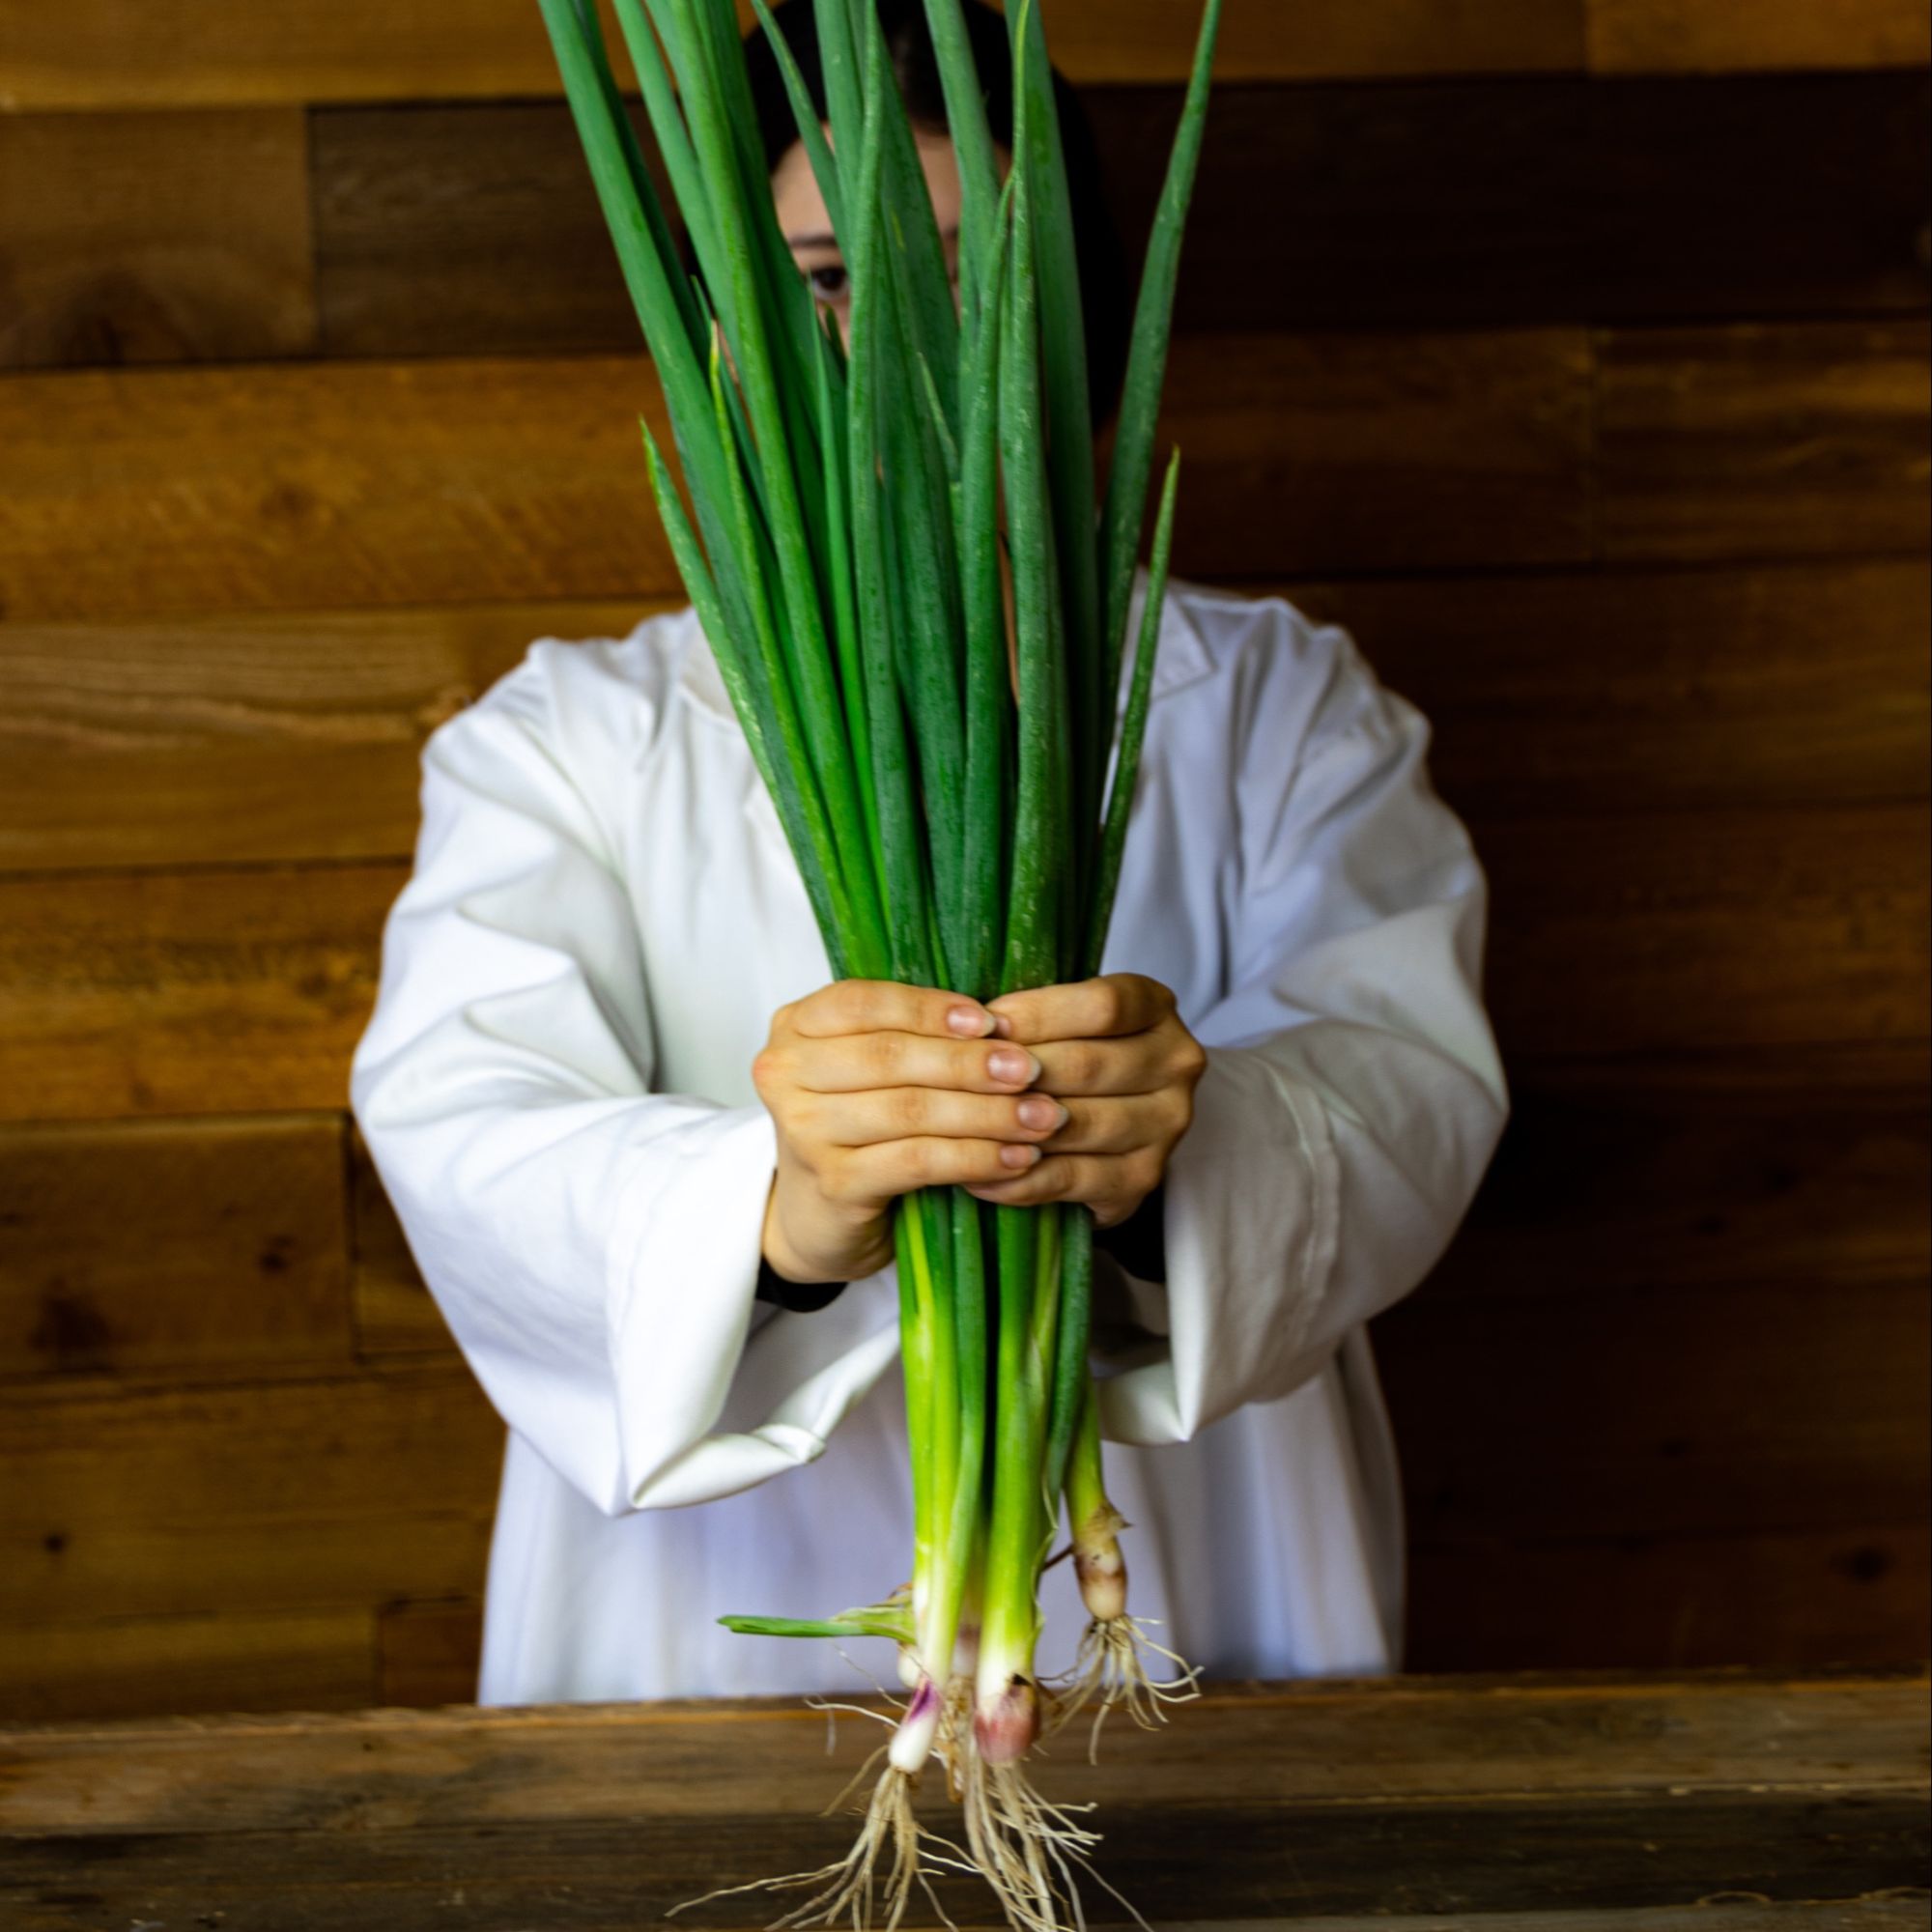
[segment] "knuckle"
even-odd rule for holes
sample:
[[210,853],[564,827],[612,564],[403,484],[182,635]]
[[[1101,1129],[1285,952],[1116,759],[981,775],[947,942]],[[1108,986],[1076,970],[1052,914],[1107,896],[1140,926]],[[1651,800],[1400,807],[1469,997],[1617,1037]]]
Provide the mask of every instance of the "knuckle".
[[1208,1064],[1206,1050],[1192,1035],[1183,1030],[1177,1040],[1170,1060],[1176,1076],[1190,1083],[1197,1081],[1205,1071]]
[[772,1094],[784,1085],[783,1070],[783,1057],[781,1049],[769,1045],[754,1055],[751,1070],[754,1087],[761,1096]]
[[1126,1017],[1127,1002],[1126,992],[1121,977],[1100,978],[1092,982],[1090,998],[1094,1029],[1098,1032],[1106,1032],[1118,1028]]
[[904,1068],[906,1057],[903,1041],[897,1035],[878,1034],[870,1037],[867,1047],[867,1063],[873,1073],[879,1077],[882,1084],[899,1074]]
[[892,1090],[888,1109],[891,1124],[902,1138],[928,1131],[931,1119],[931,1107],[929,1097],[925,1090],[908,1087]]
[[905,1141],[900,1147],[898,1165],[901,1179],[907,1190],[923,1187],[940,1179],[934,1144],[925,1138]]
[[1123,1177],[1138,1195],[1144,1197],[1159,1183],[1164,1164],[1160,1155],[1151,1150],[1141,1149],[1123,1158]]

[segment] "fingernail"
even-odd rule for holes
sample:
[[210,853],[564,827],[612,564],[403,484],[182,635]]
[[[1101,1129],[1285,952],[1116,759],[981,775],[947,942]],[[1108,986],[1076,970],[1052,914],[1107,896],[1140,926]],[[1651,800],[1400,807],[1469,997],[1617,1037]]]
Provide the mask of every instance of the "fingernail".
[[1017,1112],[1021,1123],[1031,1129],[1056,1129],[1065,1125],[1068,1118],[1068,1111],[1064,1105],[1044,1095],[1031,1095],[1019,1102]]
[[993,1015],[995,1033],[999,1037],[1011,1038],[1013,1032],[1013,1023],[1009,1015],[1002,1013]]
[[1038,1077],[1040,1069],[1037,1062],[1031,1054],[1016,1050],[1000,1050],[989,1055],[987,1065],[991,1077],[1002,1081],[1028,1084]]
[[1041,1156],[1039,1149],[1027,1145],[1007,1145],[1000,1149],[999,1157],[1002,1164],[1012,1169],[1026,1169],[1036,1165]]
[[981,1009],[974,1007],[960,1006],[950,1009],[946,1017],[946,1024],[951,1032],[964,1037],[984,1037],[991,1030],[991,1016]]

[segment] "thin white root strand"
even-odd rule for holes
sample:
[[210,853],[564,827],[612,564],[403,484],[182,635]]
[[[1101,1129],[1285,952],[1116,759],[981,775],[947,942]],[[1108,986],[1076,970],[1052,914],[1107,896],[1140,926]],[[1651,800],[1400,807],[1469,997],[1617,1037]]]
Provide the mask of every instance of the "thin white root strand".
[[[888,1765],[876,1780],[858,1837],[844,1859],[818,1869],[720,1889],[674,1906],[667,1916],[727,1896],[818,1887],[814,1895],[772,1922],[768,1930],[829,1924],[846,1918],[857,1932],[893,1932],[902,1921],[916,1881],[925,1889],[941,1918],[945,1919],[922,1868],[922,1840],[929,1839],[959,1859],[964,1856],[959,1847],[921,1828],[911,1807],[915,1779]],[[838,1808],[860,1786],[887,1747],[882,1746],[871,1754],[832,1808]]]
[[1074,1815],[1094,1810],[1093,1804],[1062,1805],[1047,1800],[1033,1786],[1021,1762],[989,1765],[976,1755],[970,1762],[964,1804],[969,1844],[976,1868],[990,1885],[1010,1925],[1022,1932],[1085,1932],[1086,1920],[1077,1879],[1086,1876],[1110,1894],[1145,1928],[1147,1921],[1094,1867],[1091,1854],[1102,1837]]
[[[1100,1700],[1090,1736],[1090,1762],[1096,1762],[1099,1732],[1110,1711],[1122,1707],[1141,1729],[1153,1729],[1167,1721],[1165,1707],[1200,1697],[1200,1669],[1148,1634],[1154,1622],[1124,1615],[1091,1622],[1082,1637],[1075,1662],[1055,1700],[1048,1728],[1056,1732],[1097,1695]],[[1176,1666],[1176,1676],[1157,1679],[1149,1668],[1150,1655]]]

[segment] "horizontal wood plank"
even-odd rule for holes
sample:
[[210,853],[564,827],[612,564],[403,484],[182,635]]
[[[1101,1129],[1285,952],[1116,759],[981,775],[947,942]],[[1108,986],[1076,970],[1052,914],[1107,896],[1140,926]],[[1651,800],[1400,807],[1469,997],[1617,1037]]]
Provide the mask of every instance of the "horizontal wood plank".
[[1483,821],[1472,832],[1492,888],[1486,996],[1506,1054],[1573,1055],[1923,1039],[1932,910],[1932,852],[1925,806],[1908,806]]
[[[562,89],[536,10],[504,0],[431,0],[401,10],[363,0],[297,0],[270,17],[171,0],[131,12],[114,0],[82,0],[53,14],[23,0],[0,0],[0,109],[556,97]],[[1443,7],[1435,0],[1387,0],[1371,10],[1341,0],[1312,0],[1301,9],[1229,8],[1216,71],[1225,80],[1581,69],[1584,58],[1583,0],[1493,0],[1482,7]],[[1076,81],[1175,80],[1187,73],[1199,10],[1159,0],[1060,0],[1048,27],[1054,62]],[[631,79],[606,6],[604,14],[621,77]]]
[[461,1600],[443,1603],[396,1605],[386,1607],[377,1620],[379,1703],[394,1707],[426,1707],[474,1704],[479,1687],[483,1611],[481,1602]]
[[1734,71],[1783,68],[1815,69],[1920,65],[1932,56],[1932,24],[1918,0],[1758,0],[1747,7],[1730,0],[1586,0],[1590,66],[1597,71]]
[[[1079,1753],[1055,1753],[1059,1775],[1103,1804],[1137,1796],[1185,1808],[1208,1795],[1327,1807],[1333,1821],[1377,1797],[1457,1805],[1478,1795],[1664,1797],[1748,1785],[1796,1797],[1825,1785],[1910,1798],[1923,1789],[1924,1673],[1907,1666],[1881,1673],[1450,1677],[1205,1685],[1203,1696],[1155,1733],[1109,1724],[1097,1766]],[[825,1716],[790,1697],[309,1714],[9,1728],[0,1742],[11,1776],[0,1793],[0,1832],[20,1837],[70,1832],[82,1810],[88,1829],[172,1838],[220,1830],[248,1834],[314,1830],[349,1840],[365,1822],[362,1780],[379,1776],[385,1791],[383,1830],[401,1833],[470,1823],[503,1828],[634,1820],[642,1808],[676,1819],[815,1814],[830,1756],[856,1763],[870,1745],[869,1727],[840,1727],[829,1755]],[[883,1708],[862,1690],[853,1702]]]
[[[1490,1000],[1508,1051],[1553,1055],[1922,1038],[1929,904],[1925,808],[1910,806],[1478,822],[1474,838],[1492,883]],[[0,1094],[6,1118],[37,1120],[342,1108],[350,1057],[375,995],[382,922],[408,875],[399,864],[173,873],[108,873],[0,879],[0,1049],[11,1073]]]
[[1810,1283],[1606,1292],[1591,1298],[1551,1294],[1490,1306],[1485,1321],[1467,1301],[1424,1291],[1377,1320],[1373,1336],[1409,1487],[1410,1530],[1419,1543],[1836,1529],[1845,1524],[1920,1521],[1932,1497],[1928,1454],[1928,1298],[1922,1277],[1896,1283],[1842,1285],[1822,1295]]
[[456,1359],[460,1351],[414,1262],[406,1237],[359,1131],[352,1128],[350,1174],[353,1239],[353,1306],[358,1353],[365,1359],[423,1355]]
[[207,1113],[338,1111],[346,1105],[349,1062],[375,997],[382,922],[408,875],[402,865],[284,870],[61,876],[0,881],[0,1116],[26,1121]]
[[0,871],[295,860],[400,859],[412,853],[418,820],[419,752],[430,731],[511,670],[537,638],[623,637],[654,605],[649,600],[621,604],[481,605],[362,612],[311,612],[119,624],[0,624],[0,674],[10,697],[0,724]]
[[157,113],[0,117],[0,369],[48,365],[240,360],[311,353],[317,338],[306,132],[300,110],[292,107],[183,116]]
[[[1879,563],[1792,567],[1289,582],[1283,593],[1312,620],[1347,624],[1375,670],[1432,720],[1431,775],[1453,807],[1480,818],[1725,806],[1897,801],[1922,796],[1932,743],[1932,575],[1922,563]],[[623,636],[658,602],[512,604],[100,624],[0,625],[0,670],[11,699],[0,724],[0,871],[298,860],[405,859],[414,848],[420,747],[429,730],[515,666],[533,639]]]
[[1932,521],[1932,333],[1924,323],[1900,321],[1607,331],[1600,338],[1599,464],[1601,554],[1608,559],[1814,556],[1838,554],[1924,553]]
[[1924,1043],[1873,1046],[1510,1064],[1512,1119],[1469,1212],[1426,1293],[1466,1298],[1472,1328],[1507,1321],[1516,1296],[1568,1298],[1586,1305],[1603,1293],[1761,1284],[1804,1288],[1826,1305],[1840,1285],[1932,1278],[1932,1071]]
[[0,1626],[0,1715],[7,1720],[79,1720],[203,1712],[345,1710],[365,1707],[375,1694],[373,1616],[366,1609],[344,1609],[125,1619],[108,1622]]
[[1489,820],[1513,815],[1911,800],[1924,796],[1932,738],[1932,572],[1919,562],[1775,568],[1560,573],[1395,581],[1293,582],[1285,593],[1310,618],[1346,625],[1383,682],[1422,709],[1434,726],[1429,762],[1435,786],[1458,810]]
[[1680,1537],[1633,1536],[1606,1542],[1422,1543],[1409,1551],[1407,1668],[1422,1670],[1630,1667],[1679,1668],[1748,1662],[1796,1667],[1832,1663],[1889,1662],[1922,1654],[1932,1608],[1932,1539],[1920,1522],[1880,1527]]
[[[1177,321],[1182,331],[1431,327],[1924,308],[1928,292],[1920,237],[1932,210],[1932,87],[1912,72],[1698,81],[1475,81],[1230,88],[1215,99],[1190,218]],[[319,292],[327,352],[359,355],[631,350],[640,337],[564,105],[519,102],[319,110],[313,120]],[[1095,90],[1087,103],[1116,220],[1135,255],[1151,225],[1181,100],[1178,87]]]
[[250,1385],[146,1386],[99,1378],[89,1386],[15,1396],[0,1408],[0,1623],[79,1624],[118,1617],[367,1607],[389,1598],[480,1595],[501,1458],[503,1427],[468,1373],[440,1368],[330,1378],[286,1378]]
[[[14,513],[0,529],[0,610],[14,621],[543,599],[674,595],[678,583],[649,497],[635,412],[664,426],[655,377],[641,357],[469,359],[23,376],[0,386],[0,446],[8,446]],[[1181,568],[1243,577],[1308,569],[1582,560],[1588,554],[1589,352],[1581,330],[1484,334],[1199,338],[1177,346],[1165,430],[1189,451],[1178,559]]]
[[0,1378],[103,1372],[218,1371],[242,1375],[264,1364],[348,1364],[351,1354],[343,1129],[338,1117],[0,1129]]

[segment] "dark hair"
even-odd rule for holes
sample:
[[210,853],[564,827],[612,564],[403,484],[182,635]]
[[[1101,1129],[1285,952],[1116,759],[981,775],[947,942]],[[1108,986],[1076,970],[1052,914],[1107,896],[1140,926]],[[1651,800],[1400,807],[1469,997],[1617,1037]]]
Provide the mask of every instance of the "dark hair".
[[[1102,173],[1090,124],[1076,93],[1056,71],[1054,81],[1071,204],[1088,348],[1091,397],[1096,428],[1110,417],[1117,404],[1129,344],[1133,298],[1122,245],[1104,190]],[[948,126],[943,88],[922,0],[876,0],[888,51],[910,118],[917,127],[943,133]],[[962,0],[962,10],[993,139],[1009,153],[1012,145],[1013,104],[1009,31],[1002,15],[980,0]],[[797,125],[780,66],[761,27],[747,36],[747,58],[768,175],[797,141]],[[821,119],[827,115],[825,84],[815,32],[813,0],[785,0],[774,9],[774,17],[800,69],[808,93]]]

